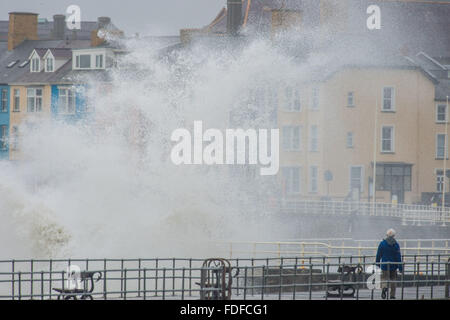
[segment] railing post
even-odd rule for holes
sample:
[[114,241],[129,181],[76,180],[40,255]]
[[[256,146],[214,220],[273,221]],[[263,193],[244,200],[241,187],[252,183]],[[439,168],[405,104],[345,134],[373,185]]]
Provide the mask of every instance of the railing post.
[[144,300],[146,300],[146,291],[147,293],[146,286],[146,271],[147,271],[145,267],[144,269],[144,280],[143,278],[144,282]]
[[34,271],[34,263],[32,258],[30,261],[30,292],[31,298],[30,298],[32,301],[33,297],[33,287]]
[[139,258],[138,261],[138,297],[140,297],[141,291],[141,258]]
[[44,273],[45,272],[41,271],[41,300],[45,299],[44,298]]
[[15,260],[13,259],[11,264],[11,268],[12,272],[11,271],[12,279],[12,289],[11,287],[12,291],[12,300],[16,299],[15,298]]
[[449,258],[446,264],[446,277],[445,294],[445,298],[450,298],[450,264],[450,258]]
[[103,284],[104,298],[106,301],[107,297],[107,262],[105,257],[104,261],[103,272]]

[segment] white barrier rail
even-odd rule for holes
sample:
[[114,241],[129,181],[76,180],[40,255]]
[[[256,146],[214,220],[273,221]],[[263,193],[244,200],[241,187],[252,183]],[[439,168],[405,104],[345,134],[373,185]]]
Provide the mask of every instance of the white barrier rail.
[[450,224],[450,207],[446,207],[442,208],[438,207],[422,205],[399,204],[383,203],[362,202],[342,201],[326,201],[304,200],[288,200],[284,199],[279,202],[280,209],[284,212],[288,212],[298,214],[324,215],[347,216],[363,216],[392,217],[401,219],[404,224],[409,223],[417,225],[441,225],[445,226]]

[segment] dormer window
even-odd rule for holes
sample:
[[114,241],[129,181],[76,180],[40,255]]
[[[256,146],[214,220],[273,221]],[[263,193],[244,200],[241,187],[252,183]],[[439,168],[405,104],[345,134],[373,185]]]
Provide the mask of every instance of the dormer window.
[[40,59],[39,57],[35,57],[31,59],[31,63],[30,68],[31,66],[31,72],[40,72]]
[[112,50],[105,48],[87,48],[85,49],[74,49],[72,52],[72,66],[74,70],[103,70],[107,67],[107,63],[111,65],[112,61],[111,57],[114,57],[114,53]]
[[101,69],[103,69],[103,56],[104,58],[103,54],[98,54],[100,55],[96,55],[96,68]]
[[83,69],[90,69],[91,67],[91,55],[89,54],[81,54],[76,56],[76,68]]
[[54,58],[52,57],[48,57],[46,58],[46,62],[45,71],[48,72],[53,72],[54,70]]

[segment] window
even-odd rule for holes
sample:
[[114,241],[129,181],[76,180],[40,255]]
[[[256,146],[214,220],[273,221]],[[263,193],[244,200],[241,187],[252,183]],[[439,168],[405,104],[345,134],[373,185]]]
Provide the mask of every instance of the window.
[[442,159],[444,158],[444,154],[446,154],[447,159],[448,157],[448,150],[445,145],[446,143],[446,135],[444,134],[437,134],[436,137],[436,158],[438,159]]
[[59,115],[60,114],[74,114],[75,112],[75,98],[74,89],[72,88],[59,88],[58,110]]
[[436,122],[439,123],[445,123],[447,118],[446,112],[447,106],[446,108],[446,104],[440,104],[436,105]]
[[76,68],[84,69],[88,69],[91,68],[91,56],[88,54],[81,54],[76,56]]
[[300,95],[299,89],[291,86],[286,86],[285,89],[286,109],[288,111],[295,111],[297,112],[301,110],[301,106]]
[[291,194],[300,193],[300,180],[301,182],[300,175],[300,167],[283,167],[282,170],[285,194]]
[[2,89],[1,92],[1,99],[0,104],[1,102],[0,111],[1,112],[8,112],[8,93],[7,89]]
[[313,110],[318,110],[319,106],[319,89],[316,87],[315,86],[312,90],[312,99],[310,109]]
[[42,110],[42,89],[40,88],[27,88],[27,111],[30,112],[41,112]]
[[98,68],[102,69],[103,67],[103,56],[101,53],[100,55],[96,55],[96,68]]
[[29,60],[26,60],[20,64],[19,67],[22,68],[26,66],[29,62]]
[[5,125],[1,125],[3,126],[0,126],[0,150],[6,150],[7,148],[8,129],[8,126]]
[[31,72],[39,72],[40,70],[40,59],[37,57],[31,59]]
[[268,93],[267,100],[267,105],[269,108],[270,109],[277,109],[278,107],[278,92],[276,87],[272,88],[268,87],[270,88],[267,88],[267,95]]
[[354,104],[354,92],[348,92],[347,97],[347,105],[348,107],[352,107],[356,106]]
[[313,152],[317,152],[318,150],[318,129],[317,125],[312,125],[310,128],[309,147],[309,151]]
[[377,164],[376,171],[376,190],[381,191],[389,191],[402,189],[405,191],[411,191],[411,178],[412,174],[411,169],[411,165],[407,164]]
[[20,90],[18,89],[14,89],[14,96],[13,111],[15,112],[19,112],[20,110]]
[[436,188],[437,192],[442,192],[444,187],[444,182],[445,176],[444,178],[443,170],[436,170]]
[[312,166],[310,167],[309,178],[309,192],[313,193],[317,193],[318,191],[318,167],[316,166]]
[[54,70],[54,59],[51,57],[47,57],[46,60],[46,72],[53,72]]
[[286,151],[298,151],[300,150],[301,138],[301,127],[299,126],[286,126],[282,128],[283,138],[283,149]]
[[346,143],[347,148],[353,148],[353,132],[347,132],[347,136]]
[[18,128],[17,126],[13,126],[12,129],[12,144],[11,148],[14,150],[17,150],[18,148],[18,138],[19,140]]
[[363,184],[364,186],[363,180],[364,182],[363,173],[363,166],[351,166],[350,169],[350,191],[354,191],[353,190],[358,188],[359,192],[363,192]]
[[381,152],[394,152],[394,127],[392,126],[383,126],[382,129],[382,148]]
[[12,68],[15,64],[19,62],[19,60],[15,60],[11,62],[7,65],[7,68]]
[[382,107],[382,111],[395,111],[395,91],[393,87],[384,87],[383,90],[383,100],[382,98],[383,103]]

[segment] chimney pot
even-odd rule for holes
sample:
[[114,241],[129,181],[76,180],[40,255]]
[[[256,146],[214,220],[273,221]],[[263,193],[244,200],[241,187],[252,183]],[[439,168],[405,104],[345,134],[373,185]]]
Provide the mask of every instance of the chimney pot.
[[98,17],[98,28],[101,29],[105,27],[109,24],[111,23],[111,21],[110,17]]
[[242,0],[227,0],[227,33],[233,35],[237,35],[241,26],[242,22]]
[[65,31],[65,15],[59,14],[57,14],[53,16],[53,38],[56,39],[64,39]]

